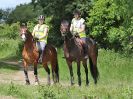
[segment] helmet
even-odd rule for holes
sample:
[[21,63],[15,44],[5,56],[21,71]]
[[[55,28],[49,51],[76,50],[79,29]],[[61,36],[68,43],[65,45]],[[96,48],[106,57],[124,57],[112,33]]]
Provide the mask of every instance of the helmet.
[[40,19],[44,19],[46,18],[42,15],[40,15],[39,17],[38,15],[38,20]]
[[25,22],[21,22],[20,25],[20,27],[27,27],[27,23]]
[[77,9],[75,10],[74,10],[73,14],[75,15],[76,14],[81,15],[81,11]]

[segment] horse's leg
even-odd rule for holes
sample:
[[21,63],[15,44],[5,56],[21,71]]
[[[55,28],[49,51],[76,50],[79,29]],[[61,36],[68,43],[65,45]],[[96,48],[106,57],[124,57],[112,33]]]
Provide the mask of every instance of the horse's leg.
[[35,62],[34,65],[34,71],[35,81],[35,85],[38,85],[39,83],[38,77],[37,66],[37,62]]
[[54,61],[54,67],[55,77],[56,81],[54,82],[59,82],[59,72],[58,61],[56,61],[58,60]]
[[53,82],[56,83],[57,82],[56,79],[55,68],[56,66],[54,60],[52,61],[51,62],[52,74]]
[[48,80],[47,78],[48,82],[48,85],[50,85],[50,70],[47,64],[43,64],[44,69],[45,69],[48,74],[48,78],[47,76]]
[[52,74],[53,82],[56,83],[55,79],[55,75],[53,67],[52,68]]
[[80,66],[80,61],[78,61],[77,64],[77,69],[78,81],[78,85],[81,86],[81,79]]
[[83,63],[84,69],[85,67],[86,79],[86,85],[90,84],[89,83],[88,76],[88,69],[87,64],[87,60],[84,60]]
[[56,73],[56,82],[59,82],[59,70],[56,64],[55,75]]
[[74,83],[74,78],[73,73],[72,62],[67,60],[67,63],[69,68],[71,80],[71,85],[75,84]]
[[30,83],[28,76],[28,65],[25,60],[24,62],[23,60],[24,71],[26,84],[27,85],[31,84]]

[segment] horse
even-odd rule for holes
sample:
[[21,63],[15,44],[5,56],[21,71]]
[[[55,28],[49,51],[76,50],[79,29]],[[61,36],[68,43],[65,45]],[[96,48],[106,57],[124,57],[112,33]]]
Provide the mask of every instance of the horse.
[[[81,86],[81,78],[80,65],[81,61],[85,69],[86,77],[86,85],[89,85],[88,74],[87,60],[84,56],[84,49],[82,45],[83,43],[81,39],[80,38],[73,35],[72,34],[70,31],[70,25],[68,21],[67,20],[63,20],[61,23],[60,28],[61,34],[64,40],[64,45],[63,47],[64,51],[64,55],[70,72],[71,81],[71,85],[75,84],[74,83],[74,79],[73,72],[72,62],[75,61],[77,64],[77,69],[78,81],[78,85]],[[87,38],[86,41],[88,53],[87,54],[89,59],[90,67],[90,71],[93,78],[94,79],[94,83],[97,84],[97,81],[99,77],[99,72],[97,66],[98,49],[96,43],[93,39],[89,38]]]
[[[28,67],[31,63],[32,64],[34,65],[34,69],[35,83],[36,85],[39,84],[39,80],[37,74],[38,76],[37,67],[37,66],[39,58],[39,54],[38,50],[36,46],[36,43],[32,35],[28,30],[26,26],[20,26],[20,33],[21,37],[24,42],[24,46],[22,52],[23,61],[23,65],[25,77],[26,84],[29,85],[30,83],[28,76]],[[55,48],[56,47],[51,46],[53,45],[47,44],[44,51],[43,50],[42,60],[42,64],[44,68],[48,75],[48,83],[50,86],[50,70],[48,66],[49,62],[51,65],[52,71],[52,75],[53,81],[54,83],[59,82],[59,69],[58,65],[57,52]]]

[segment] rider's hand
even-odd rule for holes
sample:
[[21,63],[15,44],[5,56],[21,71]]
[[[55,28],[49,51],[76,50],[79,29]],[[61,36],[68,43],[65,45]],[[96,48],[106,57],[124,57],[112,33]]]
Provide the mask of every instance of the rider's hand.
[[39,39],[40,38],[34,37],[34,41],[38,41]]
[[80,37],[79,34],[80,33],[75,33],[75,37]]

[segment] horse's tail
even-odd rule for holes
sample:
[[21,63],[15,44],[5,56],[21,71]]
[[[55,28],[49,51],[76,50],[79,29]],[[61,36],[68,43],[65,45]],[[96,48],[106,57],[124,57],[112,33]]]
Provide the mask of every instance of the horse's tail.
[[90,71],[96,85],[99,75],[99,74],[97,66],[97,60],[98,54],[98,50],[96,42],[92,39],[94,37],[91,37],[87,39],[87,43],[89,46],[89,59],[90,67]]
[[89,57],[90,69],[91,74],[94,80],[94,83],[97,84],[97,81],[99,77],[99,72],[97,66],[97,64],[93,62],[92,58]]

